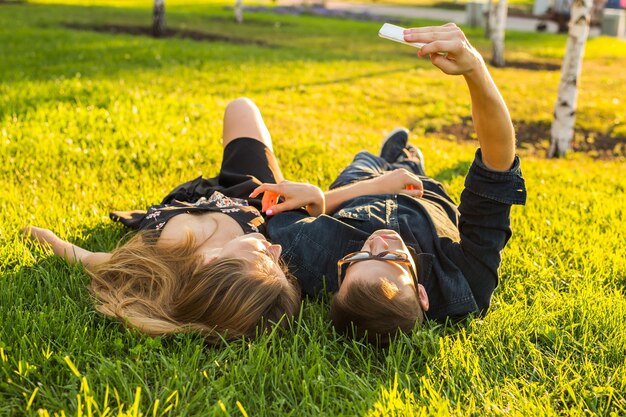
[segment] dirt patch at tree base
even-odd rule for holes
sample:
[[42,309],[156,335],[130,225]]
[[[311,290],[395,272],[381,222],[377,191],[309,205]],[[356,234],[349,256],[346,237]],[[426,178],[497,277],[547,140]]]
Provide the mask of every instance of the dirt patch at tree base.
[[[596,159],[626,159],[626,136],[614,136],[610,133],[576,127],[571,151],[585,153]],[[522,153],[546,156],[550,145],[550,135],[551,125],[547,122],[531,122],[515,121],[515,126],[518,148]],[[464,117],[461,123],[446,126],[431,133],[439,133],[445,137],[460,141],[475,140],[476,138],[471,117]]]
[[556,63],[535,61],[508,61],[507,59],[505,66],[502,68],[507,68],[522,69],[534,71],[558,71],[561,69],[561,65]]
[[[196,41],[207,42],[225,42],[242,45],[254,45],[268,47],[277,47],[261,40],[237,38],[220,34],[214,34],[191,30],[167,28],[164,34],[156,39],[172,38],[189,39]],[[152,28],[147,26],[126,25],[106,24],[92,24],[66,23],[61,26],[69,29],[89,31],[114,34],[123,34],[139,36],[147,36],[152,37]]]

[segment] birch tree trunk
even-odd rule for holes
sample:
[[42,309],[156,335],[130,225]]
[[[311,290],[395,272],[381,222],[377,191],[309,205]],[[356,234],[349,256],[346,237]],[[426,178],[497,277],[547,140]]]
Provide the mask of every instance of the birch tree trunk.
[[243,23],[243,0],[235,0],[234,11],[235,19],[237,23]]
[[508,7],[507,0],[498,0],[494,7],[492,7],[493,20],[490,25],[492,45],[492,55],[491,64],[497,67],[505,67],[504,48],[505,31]]
[[152,35],[155,37],[160,37],[164,35],[165,31],[165,0],[155,0],[154,3],[153,16]]
[[490,39],[491,39],[491,34],[493,26],[493,19],[495,18],[494,11],[493,0],[487,0],[487,6],[485,24],[485,38]]
[[582,67],[585,45],[589,34],[590,14],[592,6],[592,0],[574,0],[572,4],[566,52],[563,61],[557,99],[554,110],[554,118],[551,128],[551,143],[548,153],[549,157],[559,157],[564,155],[570,148],[574,132],[575,116],[577,105],[577,86]]

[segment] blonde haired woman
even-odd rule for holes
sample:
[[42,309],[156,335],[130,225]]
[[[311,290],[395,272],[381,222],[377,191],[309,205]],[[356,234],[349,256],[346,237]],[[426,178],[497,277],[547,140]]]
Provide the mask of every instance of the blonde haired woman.
[[[271,137],[255,104],[245,97],[230,102],[225,111],[223,134],[224,156],[218,177],[207,179],[200,177],[177,187],[158,205],[150,207],[148,211],[114,212],[112,218],[140,232],[130,240],[110,253],[92,252],[60,239],[51,230],[28,226],[24,232],[29,238],[51,247],[55,254],[72,263],[82,262],[91,278],[89,289],[96,300],[98,312],[114,317],[150,335],[161,335],[183,331],[200,331],[210,343],[243,337],[251,337],[278,324],[284,327],[300,308],[300,290],[280,262],[281,246],[272,244],[264,238],[265,220],[260,211],[262,200],[248,197],[262,183],[275,183],[284,181],[271,145]],[[307,200],[301,202],[313,216],[323,211],[323,194],[314,186],[302,183],[302,189],[306,189]]]

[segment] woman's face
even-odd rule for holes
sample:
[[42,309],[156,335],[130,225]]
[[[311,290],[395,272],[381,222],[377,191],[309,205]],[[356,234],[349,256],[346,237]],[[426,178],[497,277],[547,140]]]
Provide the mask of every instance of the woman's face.
[[284,274],[278,262],[282,251],[281,245],[275,244],[271,244],[261,233],[250,233],[234,238],[221,247],[205,249],[201,252],[206,264],[218,259],[223,258],[238,258],[247,260],[256,265],[260,263],[271,262],[275,265],[278,270],[281,270],[280,276],[284,278]]
[[275,262],[279,261],[282,248],[280,244],[271,244],[261,233],[253,233],[251,234],[246,234],[233,239],[223,246],[219,254],[219,257],[241,257],[248,260],[253,261],[259,254],[270,258]]

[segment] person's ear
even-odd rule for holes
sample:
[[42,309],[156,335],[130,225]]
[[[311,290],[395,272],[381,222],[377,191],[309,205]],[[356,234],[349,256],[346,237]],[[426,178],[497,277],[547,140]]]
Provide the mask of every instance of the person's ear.
[[428,311],[429,307],[429,301],[428,296],[425,289],[423,285],[419,284],[418,285],[419,302],[423,311]]
[[203,257],[202,265],[207,265],[213,262],[219,258],[219,256],[217,255],[208,255],[204,254]]

